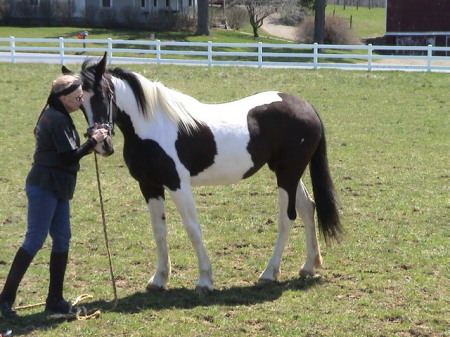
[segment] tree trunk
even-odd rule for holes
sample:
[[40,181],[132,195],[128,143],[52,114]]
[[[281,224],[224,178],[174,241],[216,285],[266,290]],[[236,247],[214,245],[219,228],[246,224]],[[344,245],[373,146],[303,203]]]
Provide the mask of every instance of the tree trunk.
[[254,38],[258,38],[259,36],[258,32],[258,28],[257,25],[252,25],[253,32],[254,36]]
[[326,4],[327,0],[315,0],[315,6],[314,4],[315,12],[315,21],[314,38],[314,42],[316,42],[320,44],[324,44],[324,40],[325,18],[325,12]]
[[198,19],[197,30],[195,34],[196,35],[204,35],[209,36],[210,34],[208,21],[208,0],[198,0]]

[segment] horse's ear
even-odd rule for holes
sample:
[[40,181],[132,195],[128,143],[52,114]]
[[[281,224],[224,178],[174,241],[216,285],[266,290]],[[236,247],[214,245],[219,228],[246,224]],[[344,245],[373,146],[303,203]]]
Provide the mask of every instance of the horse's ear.
[[72,75],[73,73],[73,72],[63,65],[61,69],[63,75]]
[[103,57],[97,65],[95,74],[96,78],[101,78],[105,72],[106,71],[107,57],[107,52],[105,52]]

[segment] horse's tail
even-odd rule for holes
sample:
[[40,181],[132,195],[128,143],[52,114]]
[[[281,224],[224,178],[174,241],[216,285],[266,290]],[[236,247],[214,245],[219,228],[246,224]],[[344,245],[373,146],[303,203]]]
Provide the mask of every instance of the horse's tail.
[[323,125],[322,128],[322,135],[321,140],[310,162],[310,174],[312,182],[313,192],[316,205],[319,231],[327,242],[331,239],[339,240],[340,235],[343,231],[340,221],[339,215],[337,198],[329,169],[327,156],[325,135]]

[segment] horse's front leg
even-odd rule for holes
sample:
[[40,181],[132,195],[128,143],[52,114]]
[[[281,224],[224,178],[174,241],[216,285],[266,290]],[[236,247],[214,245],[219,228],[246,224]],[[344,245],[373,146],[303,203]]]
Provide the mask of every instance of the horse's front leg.
[[182,186],[179,190],[171,192],[171,195],[183,221],[183,224],[192,243],[195,250],[198,261],[199,273],[199,278],[196,285],[195,291],[201,295],[207,294],[213,290],[213,277],[212,268],[204,245],[202,239],[202,234],[197,215],[195,204],[190,185],[186,184],[182,184]]
[[156,289],[167,289],[167,285],[171,274],[171,266],[167,242],[167,227],[165,221],[165,210],[164,189],[145,186],[141,185],[140,184],[141,190],[146,200],[151,219],[153,234],[156,245],[157,253],[157,266],[154,274],[147,283],[147,290]]

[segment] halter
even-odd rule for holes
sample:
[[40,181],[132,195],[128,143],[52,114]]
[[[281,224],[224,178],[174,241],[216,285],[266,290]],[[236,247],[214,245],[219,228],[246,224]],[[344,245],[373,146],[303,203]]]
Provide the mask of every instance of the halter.
[[[106,83],[107,89],[108,102],[107,109],[107,122],[99,124],[97,124],[97,128],[103,128],[107,130],[109,136],[114,136],[115,134],[114,128],[113,115],[112,111],[113,103],[115,104],[114,95],[114,93],[109,85],[108,81],[104,78],[103,77],[103,81]],[[88,128],[87,127],[87,132],[85,136],[93,135],[92,134],[95,127],[96,126],[92,126]]]

